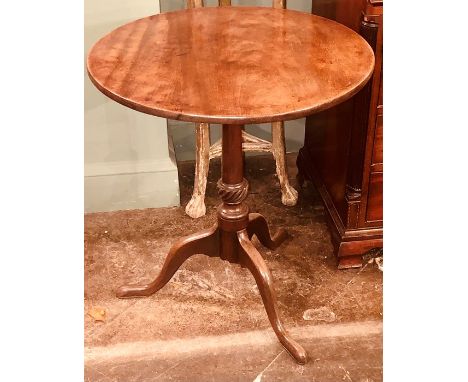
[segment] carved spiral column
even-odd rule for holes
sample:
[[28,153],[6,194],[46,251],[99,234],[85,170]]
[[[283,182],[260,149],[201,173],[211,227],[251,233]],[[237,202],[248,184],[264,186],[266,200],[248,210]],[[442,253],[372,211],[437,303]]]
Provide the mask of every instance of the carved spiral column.
[[225,184],[222,179],[219,180],[217,185],[218,189],[218,193],[223,202],[218,209],[218,217],[220,226],[224,231],[236,232],[246,227],[248,220],[249,207],[244,201],[248,194],[249,185],[247,181],[244,177],[241,183],[233,184]]
[[238,245],[237,232],[247,228],[249,209],[244,201],[248,194],[248,183],[243,174],[242,129],[243,125],[223,125],[222,150],[222,176],[218,183],[218,189],[219,195],[223,202],[218,208],[218,224],[220,231],[220,251],[223,259],[233,262],[237,262],[238,258]]

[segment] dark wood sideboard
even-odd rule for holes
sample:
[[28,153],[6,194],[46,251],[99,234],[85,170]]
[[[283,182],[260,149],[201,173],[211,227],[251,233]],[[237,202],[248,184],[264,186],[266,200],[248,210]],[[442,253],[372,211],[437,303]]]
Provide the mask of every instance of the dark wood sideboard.
[[365,88],[350,100],[330,109],[307,118],[306,122],[304,147],[300,149],[297,160],[298,178],[301,185],[307,180],[313,181],[323,200],[327,213],[339,269],[361,266],[363,254],[374,248],[383,247],[383,80],[382,76],[383,34],[383,0],[313,0],[312,13],[335,20],[360,33],[368,42],[374,50],[376,59],[374,75]]

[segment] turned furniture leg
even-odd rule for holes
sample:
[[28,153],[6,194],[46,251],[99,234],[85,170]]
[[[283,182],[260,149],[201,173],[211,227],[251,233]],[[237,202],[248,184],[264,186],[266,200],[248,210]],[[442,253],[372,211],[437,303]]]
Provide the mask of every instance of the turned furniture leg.
[[273,250],[280,246],[283,241],[288,238],[288,234],[285,229],[281,228],[278,231],[275,235],[271,236],[266,220],[261,214],[255,213],[249,213],[249,220],[247,230],[249,239],[251,239],[253,235],[256,235],[261,244],[266,247]]
[[204,1],[202,0],[187,0],[187,8],[194,8],[203,7],[204,5]]
[[208,172],[210,159],[209,158],[210,143],[209,128],[209,124],[205,123],[196,124],[196,158],[195,175],[193,193],[191,199],[187,205],[185,210],[188,215],[193,218],[197,218],[206,215],[206,208],[204,200],[205,196]]
[[287,1],[285,0],[273,0],[273,7],[276,8],[284,8],[285,10],[286,6]]
[[296,205],[298,198],[298,192],[290,185],[287,170],[285,155],[284,122],[272,122],[272,153],[276,162],[276,170],[280,184],[282,196],[281,200],[284,205],[291,206]]
[[241,264],[248,268],[255,278],[259,290],[270,322],[279,340],[284,347],[297,362],[301,364],[305,364],[307,360],[307,353],[301,345],[291,338],[280,320],[276,300],[276,294],[274,289],[272,275],[261,255],[250,241],[246,230],[238,231],[238,237],[240,245],[239,252],[239,260]]
[[208,256],[215,257],[219,255],[219,238],[217,225],[211,228],[186,237],[179,240],[172,246],[168,254],[158,277],[148,284],[121,286],[117,292],[117,297],[122,298],[139,297],[148,296],[154,293],[166,285],[186,259],[196,254],[203,254]]

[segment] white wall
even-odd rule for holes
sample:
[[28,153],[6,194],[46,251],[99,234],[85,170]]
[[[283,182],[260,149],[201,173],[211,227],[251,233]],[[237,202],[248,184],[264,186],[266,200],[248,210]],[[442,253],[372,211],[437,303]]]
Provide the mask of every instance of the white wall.
[[[193,124],[177,121],[169,120],[168,124],[174,143],[177,160],[195,160],[195,138]],[[290,121],[285,122],[285,130],[286,150],[289,152],[297,152],[303,145],[304,135],[305,119]],[[246,125],[246,131],[261,138],[271,140],[271,131],[270,124]],[[287,8],[310,13],[312,8],[312,0],[287,0]],[[161,12],[171,11],[184,8],[187,0],[160,0],[161,8]],[[272,0],[232,0],[232,5],[251,6],[272,6]],[[221,130],[220,125],[211,125],[211,137],[212,143],[221,138]],[[205,0],[205,6],[217,6],[218,0]]]
[[[173,152],[168,144],[167,120],[134,111],[110,100],[96,89],[85,74],[84,126],[85,153],[85,212],[169,206],[180,205],[178,175]],[[86,55],[93,44],[101,37],[124,23],[159,12],[159,2],[152,0],[85,0],[85,47],[84,68],[86,72]]]

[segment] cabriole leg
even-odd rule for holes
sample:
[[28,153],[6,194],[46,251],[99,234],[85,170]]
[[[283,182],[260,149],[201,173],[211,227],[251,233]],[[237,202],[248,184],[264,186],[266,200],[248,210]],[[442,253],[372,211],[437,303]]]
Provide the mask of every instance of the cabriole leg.
[[255,234],[261,244],[266,247],[273,250],[280,246],[284,240],[288,238],[288,233],[281,227],[275,235],[271,236],[266,220],[261,214],[255,213],[249,213],[249,222],[247,228],[248,236],[250,240]]
[[239,259],[242,265],[248,268],[254,277],[258,286],[269,320],[280,342],[296,361],[300,364],[305,364],[307,360],[307,354],[301,345],[291,338],[280,320],[276,300],[277,300],[274,288],[272,275],[262,257],[250,241],[246,229],[238,233],[238,237],[240,245]]
[[168,254],[158,277],[148,284],[140,285],[130,285],[120,287],[117,292],[117,297],[121,298],[142,297],[151,295],[166,285],[184,262],[190,257],[196,254],[203,254],[209,256],[214,257],[219,255],[219,237],[218,226],[214,227],[186,237],[179,240],[172,246]]

